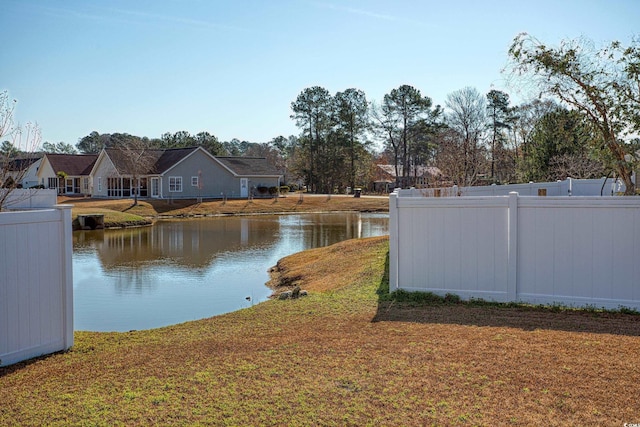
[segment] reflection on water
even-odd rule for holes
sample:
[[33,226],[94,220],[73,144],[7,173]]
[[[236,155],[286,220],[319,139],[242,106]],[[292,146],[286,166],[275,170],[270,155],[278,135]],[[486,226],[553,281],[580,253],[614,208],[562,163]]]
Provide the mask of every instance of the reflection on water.
[[229,217],[157,222],[153,227],[118,230],[74,231],[74,298],[75,330],[122,331],[158,327],[211,316],[236,310],[267,299],[271,292],[264,284],[268,279],[267,270],[284,256],[307,249],[329,245],[347,239],[388,234],[388,214],[341,213],[337,214],[311,214],[276,216]]

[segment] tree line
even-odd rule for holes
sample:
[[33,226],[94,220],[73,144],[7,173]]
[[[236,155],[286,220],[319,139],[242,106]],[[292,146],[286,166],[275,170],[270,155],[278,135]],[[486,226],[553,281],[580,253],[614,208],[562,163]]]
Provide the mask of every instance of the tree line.
[[[615,41],[598,50],[587,39],[565,40],[557,47],[549,47],[526,33],[514,38],[509,51],[510,64],[504,71],[515,85],[531,87],[537,91],[537,99],[513,106],[509,93],[495,89],[483,94],[473,87],[465,87],[447,94],[444,105],[437,105],[418,88],[405,84],[391,90],[379,101],[370,101],[362,90],[350,88],[332,94],[321,86],[305,87],[291,104],[291,117],[300,131],[299,135],[279,136],[263,143],[234,140],[222,142],[206,131],[193,135],[185,131],[164,134],[152,139],[122,133],[102,134],[95,132],[81,138],[75,146],[61,142],[41,144],[43,151],[54,153],[95,153],[110,147],[171,148],[201,146],[214,155],[251,156],[266,157],[284,173],[286,183],[299,183],[312,192],[327,193],[366,185],[373,180],[377,164],[392,165],[398,186],[457,184],[463,186],[554,180],[567,178],[597,178],[607,175],[618,177],[625,183],[628,195],[636,192],[632,174],[638,162],[640,123],[640,45],[636,39],[627,47]],[[4,141],[0,147],[0,155],[7,159],[15,150],[10,141]],[[427,166],[438,172],[427,175],[429,181],[419,180]]]
[[[301,132],[297,141],[297,161],[291,165],[313,191],[326,192],[371,181],[365,165],[372,162],[393,164],[397,186],[415,185],[421,168],[432,165],[442,174],[433,178],[435,186],[445,183],[465,186],[576,178],[598,178],[606,175],[618,178],[625,184],[627,195],[635,194],[634,172],[640,161],[640,39],[634,39],[628,47],[615,41],[597,50],[588,39],[565,40],[557,48],[550,47],[525,33],[515,37],[509,50],[510,65],[504,71],[516,84],[535,88],[539,96],[532,101],[512,106],[509,94],[495,89],[483,95],[470,86],[447,94],[444,107],[433,105],[432,99],[413,86],[402,85],[385,94],[380,103],[368,102],[363,91],[352,88],[332,95],[324,88],[317,86],[304,89],[291,105],[292,116]],[[377,153],[370,150],[372,139],[382,143],[382,151]]]

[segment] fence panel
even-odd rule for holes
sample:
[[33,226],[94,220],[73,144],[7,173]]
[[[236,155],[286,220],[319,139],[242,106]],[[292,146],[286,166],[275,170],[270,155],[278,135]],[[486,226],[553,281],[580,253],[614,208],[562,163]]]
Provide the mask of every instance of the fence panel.
[[594,305],[598,307],[615,308],[623,306],[640,310],[640,197],[521,197],[514,193],[507,197],[470,197],[426,198],[399,191],[390,196],[390,290],[432,291],[442,295],[449,292],[465,298],[481,298],[498,301],[520,301],[534,303],[558,303],[575,306]]
[[593,179],[576,179],[568,178],[563,181],[547,182],[482,186],[460,187],[456,186],[443,188],[407,189],[401,189],[395,190],[402,196],[443,197],[452,197],[456,196],[469,197],[506,196],[512,192],[516,192],[521,196],[547,196],[551,197],[568,196],[611,196],[625,192],[625,187],[621,181],[609,178]]
[[0,366],[8,365],[26,359],[69,348],[73,343],[73,309],[71,219],[71,206],[60,206],[56,209],[21,212],[0,212]]
[[[4,208],[11,210],[24,209],[49,208],[53,207],[57,202],[57,194],[55,190],[45,189],[13,189],[7,197],[4,203]],[[0,191],[8,191],[0,189]]]
[[462,296],[479,296],[502,300],[506,299],[508,282],[508,198],[461,199],[451,198],[398,198],[392,195],[398,206],[398,245],[397,268],[402,288],[413,291],[429,289],[444,292],[454,292]]
[[574,197],[556,199],[532,198],[519,198],[518,283],[519,297],[524,300],[543,303],[562,302],[574,305],[590,304],[614,308],[620,305],[638,305],[640,301],[640,275],[636,265],[640,255],[640,200],[633,198],[585,198]]

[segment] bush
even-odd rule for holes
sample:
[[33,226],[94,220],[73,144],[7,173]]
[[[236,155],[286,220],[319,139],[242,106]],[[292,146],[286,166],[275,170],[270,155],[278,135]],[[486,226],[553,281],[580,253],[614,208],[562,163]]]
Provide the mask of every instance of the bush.
[[459,295],[450,293],[447,293],[444,297],[444,302],[449,303],[454,303],[456,304],[461,302],[461,299]]
[[269,188],[265,186],[258,186],[256,189],[257,193],[263,195],[268,193],[269,192]]
[[286,193],[288,193],[290,191],[290,187],[285,185],[281,186],[280,187],[280,192],[281,194]]
[[273,187],[269,187],[268,191],[271,196],[278,194],[278,187],[272,186]]

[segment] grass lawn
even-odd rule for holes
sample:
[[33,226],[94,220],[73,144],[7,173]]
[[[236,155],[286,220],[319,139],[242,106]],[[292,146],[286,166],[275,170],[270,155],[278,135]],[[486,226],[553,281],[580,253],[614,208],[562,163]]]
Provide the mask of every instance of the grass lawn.
[[76,332],[73,350],[0,369],[0,425],[168,425],[388,425],[620,425],[640,421],[638,390],[640,383],[640,315],[618,313],[396,301],[385,294],[388,238],[373,238],[343,242],[329,247],[302,252],[279,261],[278,270],[283,283],[299,282],[311,295],[297,300],[272,300],[234,313],[154,330],[123,333]]

